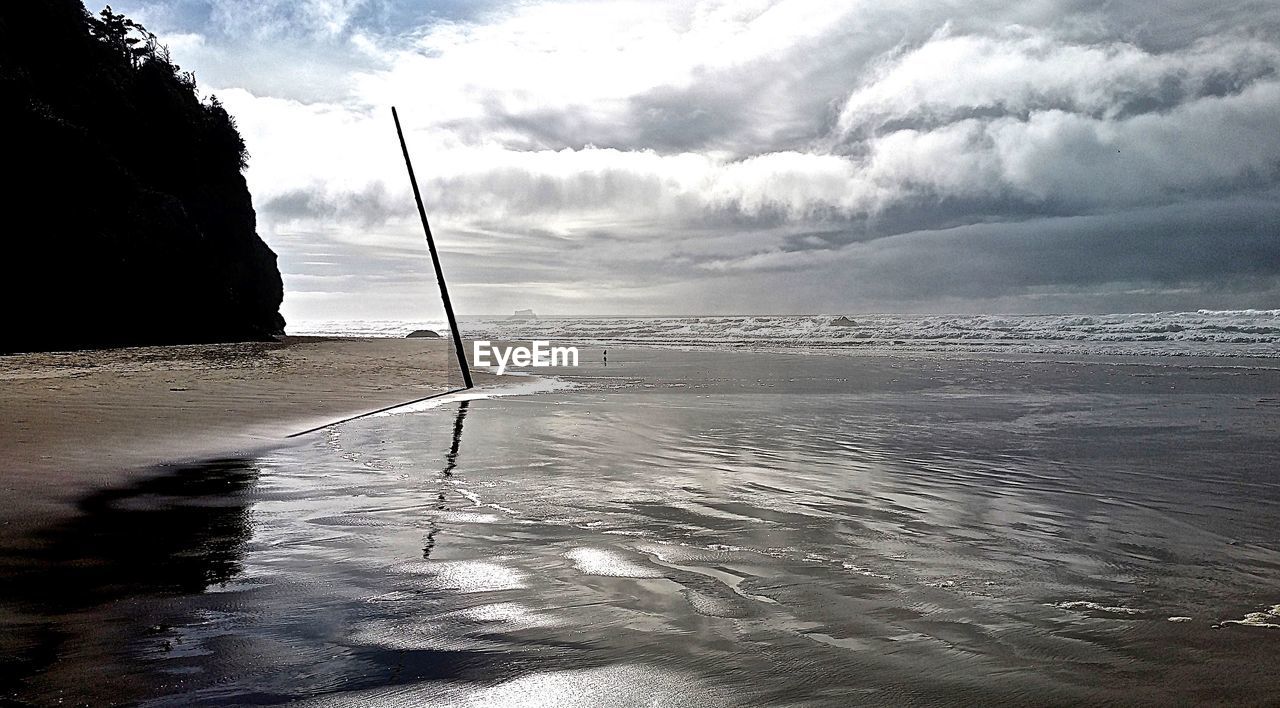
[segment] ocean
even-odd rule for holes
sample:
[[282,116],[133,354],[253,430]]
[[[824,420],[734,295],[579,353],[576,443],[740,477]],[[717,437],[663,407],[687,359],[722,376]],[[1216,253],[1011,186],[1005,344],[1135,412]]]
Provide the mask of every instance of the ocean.
[[[257,456],[211,462],[113,492],[48,547],[74,546],[81,537],[109,538],[75,579],[82,592],[103,598],[92,610],[78,609],[62,630],[144,705],[481,706],[763,706],[1261,703],[1280,695],[1274,659],[1280,649],[1280,365],[1275,360],[1279,313],[1271,311],[1082,317],[850,317],[859,324],[833,331],[828,318],[610,318],[462,323],[467,337],[544,338],[584,347],[581,365],[506,376],[503,383],[344,423]],[[323,332],[394,334],[422,323],[356,323]]]
[[[530,321],[499,317],[462,317],[459,326],[465,336],[478,339],[505,340],[540,338],[568,344],[657,346],[685,348],[744,349],[753,351],[831,353],[883,353],[994,352],[1158,356],[1201,356],[1280,357],[1280,310],[1201,310],[1193,312],[1170,312],[1091,315],[850,315],[671,317],[545,317]],[[299,321],[289,324],[290,335],[403,336],[421,327],[447,333],[444,321],[365,320],[361,321]]]

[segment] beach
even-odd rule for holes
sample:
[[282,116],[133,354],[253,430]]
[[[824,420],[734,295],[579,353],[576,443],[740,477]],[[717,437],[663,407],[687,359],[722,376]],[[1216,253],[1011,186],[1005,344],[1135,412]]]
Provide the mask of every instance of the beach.
[[198,345],[23,354],[0,357],[0,379],[4,403],[0,410],[0,448],[4,449],[6,470],[2,486],[8,501],[0,510],[0,520],[12,538],[35,522],[66,514],[76,499],[94,490],[118,485],[157,467],[246,454],[279,444],[287,436],[373,410],[450,390],[462,385],[453,353],[445,340],[373,338],[288,337],[279,342]]
[[1280,705],[1280,135],[1280,3],[1043,3],[521,2],[40,0],[0,2],[0,110],[7,131],[3,292],[12,309],[0,333],[0,706],[535,708]]
[[6,607],[18,609],[8,696],[38,704],[60,699],[152,705],[302,704],[309,705],[871,705],[1244,703],[1266,701],[1279,686],[1269,663],[1277,648],[1280,485],[1273,476],[1280,416],[1280,370],[1271,359],[973,354],[809,355],[610,346],[607,367],[598,349],[583,349],[583,365],[488,379],[481,387],[334,426],[272,447],[123,481],[81,498],[77,517],[44,527],[5,588]]

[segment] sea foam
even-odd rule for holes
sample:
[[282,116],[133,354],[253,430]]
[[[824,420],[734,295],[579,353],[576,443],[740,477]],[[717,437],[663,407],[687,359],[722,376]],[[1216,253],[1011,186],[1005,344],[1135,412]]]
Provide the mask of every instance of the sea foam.
[[[1095,315],[1068,314],[1046,315],[847,315],[680,317],[568,317],[518,321],[504,318],[466,318],[459,324],[465,337],[499,340],[545,339],[563,345],[587,346],[630,345],[688,348],[726,348],[773,351],[894,351],[997,352],[1067,354],[1280,357],[1280,310],[1201,310],[1193,312],[1130,313]],[[290,334],[399,337],[416,328],[431,326],[439,330],[438,323],[388,320],[339,322],[301,322],[291,328]]]

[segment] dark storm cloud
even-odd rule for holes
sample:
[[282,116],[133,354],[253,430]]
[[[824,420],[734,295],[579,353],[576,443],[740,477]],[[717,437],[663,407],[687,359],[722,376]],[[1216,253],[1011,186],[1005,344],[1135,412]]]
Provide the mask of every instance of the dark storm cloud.
[[921,232],[887,240],[859,255],[867,261],[861,272],[877,272],[872,296],[920,299],[942,296],[979,297],[1014,294],[1040,286],[1098,286],[1113,282],[1204,286],[1280,276],[1280,193],[1273,191],[1254,196],[1205,203],[1176,205],[1127,213],[1032,220],[1028,222],[972,225],[943,231]]
[[743,293],[736,303],[720,301],[721,311],[810,311],[804,304],[816,291],[830,304],[828,311],[876,311],[953,312],[965,310],[1042,312],[1151,310],[1232,307],[1269,307],[1280,294],[1280,234],[1275,226],[1280,214],[1275,192],[1252,197],[1154,208],[1128,214],[1040,219],[1020,223],[976,224],[951,229],[916,232],[825,250],[747,254],[732,262],[703,264],[721,285],[717,290]]

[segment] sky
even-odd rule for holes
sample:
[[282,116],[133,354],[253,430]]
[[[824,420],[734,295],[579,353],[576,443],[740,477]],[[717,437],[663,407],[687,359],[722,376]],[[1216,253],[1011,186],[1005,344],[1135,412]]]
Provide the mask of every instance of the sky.
[[456,309],[463,314],[502,314],[529,307],[541,315],[922,312],[1112,312],[1280,307],[1280,3],[1093,0],[816,2],[812,0],[663,1],[120,0],[112,6],[146,25],[235,117],[250,151],[248,179],[264,240],[278,253],[286,291],[283,313],[289,320],[426,318],[439,313],[439,300],[389,110],[399,108]]

